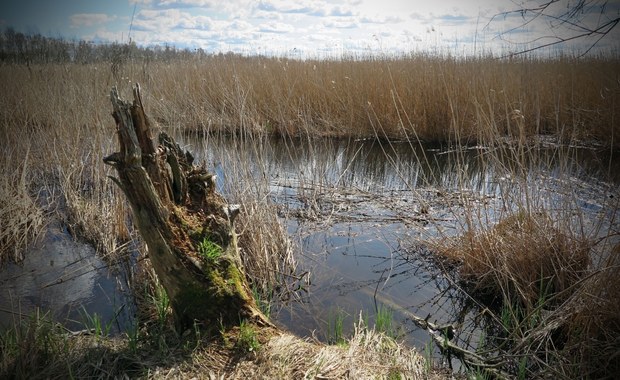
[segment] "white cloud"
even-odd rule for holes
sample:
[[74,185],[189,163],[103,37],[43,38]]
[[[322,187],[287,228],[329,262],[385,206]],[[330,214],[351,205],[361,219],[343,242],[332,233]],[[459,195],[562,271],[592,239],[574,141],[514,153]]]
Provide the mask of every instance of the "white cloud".
[[186,8],[187,7],[212,7],[216,3],[212,0],[160,0],[156,5],[163,8],[170,7]]
[[292,25],[278,22],[267,22],[269,23],[262,24],[258,27],[260,32],[273,33],[289,33],[294,31],[294,27]]
[[262,0],[257,4],[257,9],[270,12],[293,13],[297,13],[313,15],[325,15],[326,3],[322,1],[310,1],[304,0],[300,1],[278,0]]
[[400,23],[404,22],[404,19],[398,16],[385,16],[381,17],[375,16],[364,16],[360,18],[360,22],[362,23],[375,24],[393,24]]
[[102,13],[84,13],[80,14],[74,14],[70,16],[71,24],[71,28],[86,27],[90,27],[107,23],[116,19],[116,16],[112,16]]
[[329,14],[330,16],[345,17],[349,17],[354,15],[354,13],[352,9],[346,6],[335,6],[330,10]]
[[169,9],[159,10],[145,9],[138,12],[133,23],[134,30],[155,31],[162,33],[172,29],[198,29],[209,30],[214,27],[214,20],[207,16],[199,15],[195,15],[189,12],[181,11],[177,9]]
[[328,28],[347,29],[352,29],[359,28],[359,24],[357,20],[354,18],[348,18],[344,19],[333,19],[327,20],[323,22],[323,25]]

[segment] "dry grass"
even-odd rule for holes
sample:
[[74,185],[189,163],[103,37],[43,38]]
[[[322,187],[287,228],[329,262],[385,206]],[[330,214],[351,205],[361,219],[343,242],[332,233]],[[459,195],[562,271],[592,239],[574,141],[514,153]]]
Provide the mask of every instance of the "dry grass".
[[[485,204],[464,200],[462,206],[452,210],[457,221],[458,236],[441,235],[430,244],[450,265],[445,267],[450,276],[455,275],[470,299],[465,303],[478,305],[478,318],[485,316],[483,348],[487,357],[502,363],[501,368],[512,375],[522,378],[550,376],[556,378],[613,378],[618,370],[620,348],[617,297],[620,281],[617,275],[618,253],[616,230],[618,206],[616,189],[611,184],[582,182],[571,169],[574,152],[567,146],[555,146],[548,155],[541,154],[540,142],[530,138],[534,133],[520,108],[506,105],[503,112],[506,117],[501,123],[497,123],[499,104],[481,103],[476,99],[476,124],[481,125],[479,138],[488,148],[479,158],[493,175],[492,186],[485,189],[495,201]],[[456,182],[462,187],[470,186],[465,172],[467,163],[457,158]],[[588,136],[570,128],[560,133],[572,140]],[[590,202],[600,211],[587,210]]]
[[477,233],[469,231],[463,236],[453,240],[451,245],[439,247],[441,254],[460,263],[459,275],[471,292],[491,304],[497,301],[503,302],[506,296],[529,312],[539,305],[539,300],[553,298],[555,303],[559,303],[566,298],[566,292],[572,288],[587,271],[590,259],[590,245],[586,242],[559,230],[548,216],[520,212],[509,216],[505,217],[493,227]]
[[28,152],[24,160],[11,172],[11,166],[2,166],[0,177],[0,266],[6,261],[19,262],[23,257],[23,251],[40,233],[44,226],[44,214],[40,206],[32,195],[28,188]]
[[[109,171],[101,162],[107,147],[114,143],[114,123],[106,123],[109,114],[105,93],[98,92],[107,83],[106,78],[89,77],[88,72],[97,72],[92,66],[79,77],[66,66],[50,65],[30,71],[24,66],[3,67],[0,71],[0,80],[9,95],[0,100],[2,130],[6,138],[6,154],[2,155],[2,166],[8,168],[28,164],[25,187],[36,194],[44,190],[43,200],[39,206],[50,212],[58,211],[75,233],[93,242],[105,254],[111,253],[128,238],[127,214],[107,175]],[[15,194],[6,200],[9,204],[16,204]]]
[[[0,82],[6,95],[0,99],[0,123],[6,143],[1,158],[2,175],[0,207],[3,251],[14,260],[43,224],[41,209],[34,200],[37,189],[44,187],[57,201],[52,203],[80,235],[85,235],[104,251],[115,252],[130,235],[130,218],[118,190],[107,177],[110,169],[103,166],[102,156],[115,150],[114,124],[110,116],[109,89],[120,80],[121,91],[129,88],[128,82],[140,82],[145,90],[147,112],[166,129],[229,133],[246,140],[267,133],[308,136],[344,136],[416,139],[453,142],[498,141],[507,136],[517,138],[520,150],[529,136],[548,133],[565,141],[598,139],[613,147],[619,147],[617,110],[620,100],[616,79],[619,61],[605,58],[539,60],[531,58],[500,60],[490,58],[462,59],[421,56],[341,61],[300,61],[285,59],[220,55],[173,62],[148,62],[132,56],[120,67],[106,63],[83,65],[0,65]],[[481,232],[470,230],[460,242],[460,248],[450,247],[446,252],[464,262],[463,276],[480,275],[479,292],[499,294],[533,309],[541,295],[572,305],[571,312],[539,329],[543,338],[565,322],[584,327],[583,334],[568,337],[566,362],[575,357],[594,358],[598,349],[607,352],[618,346],[613,339],[617,324],[617,308],[607,300],[617,293],[617,276],[601,277],[611,269],[581,281],[588,262],[589,245],[532,211],[524,215],[512,216]],[[236,179],[227,193],[230,202],[243,204],[238,226],[245,267],[255,283],[264,290],[294,267],[286,234],[267,198],[267,183],[247,174],[251,166],[244,157],[228,176]],[[306,371],[318,367],[321,373],[341,374],[358,369],[344,348],[336,348],[335,360],[315,350],[302,360],[264,354],[264,360],[273,362],[273,370],[285,370],[282,363],[292,359]],[[366,339],[353,344],[367,352]],[[290,338],[282,337],[272,343],[277,347]],[[300,351],[310,350],[306,343],[298,343]],[[377,369],[389,371],[385,359]],[[599,305],[595,314],[587,305]],[[329,367],[317,366],[322,359]],[[579,342],[591,342],[580,349]]]
[[[569,231],[559,229],[547,216],[521,213],[502,218],[496,225],[478,232],[467,231],[463,236],[435,244],[436,251],[451,262],[457,262],[458,277],[469,295],[482,305],[480,315],[488,316],[487,340],[495,348],[488,351],[502,360],[507,369],[515,375],[528,377],[549,376],[557,378],[614,378],[620,369],[620,308],[618,301],[620,284],[620,243],[608,252]],[[592,257],[606,257],[600,264],[593,263]],[[597,244],[605,245],[612,234]]]
[[[243,136],[258,133],[311,136],[364,136],[447,141],[489,141],[505,135],[524,137],[547,132],[566,140],[598,138],[618,147],[618,125],[615,113],[620,97],[613,81],[619,64],[614,58],[591,58],[578,60],[567,57],[547,61],[531,58],[500,60],[491,58],[461,59],[420,55],[329,61],[218,55],[190,57],[181,61],[155,62],[129,56],[119,65],[104,63],[88,64],[0,65],[0,80],[7,95],[0,100],[1,123],[12,153],[2,156],[3,166],[9,168],[25,160],[25,152],[30,151],[29,168],[63,185],[59,193],[64,199],[69,221],[105,251],[115,251],[127,236],[127,211],[107,176],[110,169],[102,166],[101,158],[114,144],[114,125],[109,116],[108,92],[113,84],[129,87],[129,82],[140,82],[145,90],[147,110],[164,128],[233,132]],[[95,209],[104,210],[103,216],[88,210]]]
[[425,359],[413,350],[405,347],[383,334],[367,328],[360,321],[352,338],[343,345],[326,345],[310,342],[288,334],[281,334],[271,338],[257,357],[255,361],[243,363],[237,367],[231,377],[238,378],[272,379],[276,378],[303,379],[416,379],[439,378],[429,372],[425,372]]
[[42,318],[34,318],[28,323],[0,337],[0,376],[18,379],[75,378],[112,379],[117,378],[172,379],[288,379],[439,379],[443,376],[425,365],[425,359],[415,352],[381,333],[358,325],[354,336],[344,345],[330,346],[301,339],[292,335],[267,329],[260,331],[257,339],[262,343],[257,352],[240,351],[236,344],[239,337],[238,331],[228,331],[224,339],[193,336],[178,337],[154,331],[154,327],[142,330],[137,347],[132,348],[127,339],[84,335],[70,335],[60,326]]
[[[577,181],[568,174],[554,179],[537,172],[533,174],[525,171],[525,161],[534,157],[518,155],[518,150],[509,156],[514,164],[504,167],[514,182],[502,191],[500,205],[465,204],[463,230],[461,235],[433,242],[436,252],[456,265],[445,268],[455,268],[462,286],[479,306],[480,316],[487,316],[485,349],[490,356],[500,358],[506,371],[520,377],[589,378],[613,378],[620,367],[620,311],[617,300],[620,279],[617,275],[620,253],[615,229],[618,206],[614,196],[590,200],[601,205],[601,212],[594,214],[582,209],[582,200],[575,196]],[[501,161],[496,152],[486,159]],[[563,155],[561,147],[556,154]]]
[[[488,134],[488,128],[506,135],[520,134],[512,111],[518,110],[524,121],[520,133],[527,135],[546,133],[560,135],[563,139],[580,138],[607,138],[618,134],[618,125],[613,115],[619,100],[613,77],[619,63],[612,59],[573,60],[569,58],[547,61],[533,59],[499,60],[484,58],[463,60],[420,56],[378,59],[331,61],[301,61],[260,57],[214,56],[187,62],[176,62],[170,65],[153,64],[149,69],[153,79],[147,86],[158,101],[155,113],[166,124],[201,130],[223,129],[229,131],[256,132],[260,131],[317,136],[374,136],[380,124],[379,135],[392,138],[417,136],[423,140],[446,141],[475,141]],[[479,107],[491,118],[484,125],[478,122]]]
[[564,364],[570,374],[577,374],[582,377],[597,378],[604,378],[617,375],[620,371],[620,301],[620,276],[620,244],[617,244],[596,274],[589,278],[584,283],[565,305],[558,310],[558,314],[563,318],[567,341],[563,350]]

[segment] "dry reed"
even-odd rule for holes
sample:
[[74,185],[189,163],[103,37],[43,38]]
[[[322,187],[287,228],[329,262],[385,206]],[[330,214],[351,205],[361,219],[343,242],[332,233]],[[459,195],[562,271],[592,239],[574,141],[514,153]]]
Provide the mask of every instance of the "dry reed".
[[562,351],[563,363],[570,375],[593,378],[605,378],[620,373],[620,301],[620,278],[618,274],[620,270],[620,244],[617,244],[595,274],[588,278],[584,283],[562,307],[558,309],[557,313],[564,323],[562,327],[566,336],[566,342]]
[[0,173],[0,266],[7,261],[19,262],[23,257],[23,250],[41,233],[44,226],[44,214],[36,199],[29,190],[28,165],[29,155],[27,151],[24,161],[19,164],[12,174],[10,166],[3,166]]
[[413,350],[407,348],[385,335],[367,327],[361,321],[356,325],[354,336],[342,346],[316,344],[288,334],[280,334],[270,339],[255,361],[243,363],[231,374],[231,378],[245,378],[250,377],[258,379],[289,378],[302,379],[322,379],[326,378],[343,379],[431,379],[442,378],[432,371],[425,372],[425,359]]
[[[30,168],[65,183],[66,200],[71,221],[83,231],[100,230],[90,236],[102,248],[113,251],[127,237],[126,214],[101,162],[102,155],[113,143],[113,125],[109,117],[108,91],[111,86],[140,82],[146,90],[148,111],[164,128],[197,130],[203,132],[221,131],[244,134],[267,133],[312,136],[350,136],[390,138],[416,138],[439,141],[487,141],[502,136],[529,136],[548,133],[568,140],[597,138],[617,147],[618,123],[614,113],[619,101],[617,85],[613,80],[619,64],[615,58],[591,58],[578,60],[567,57],[550,60],[528,58],[497,60],[491,57],[470,59],[417,55],[378,59],[306,60],[228,55],[203,56],[195,55],[182,60],[159,62],[128,55],[120,65],[115,63],[24,65],[0,65],[0,80],[7,95],[0,102],[3,127],[7,135],[23,129],[22,138],[6,140],[17,146],[10,158],[3,155],[7,167],[25,159],[26,143],[32,146]],[[102,215],[83,210],[93,208],[108,210]]]
[[[218,55],[168,62],[153,62],[130,56],[121,66],[115,63],[26,65],[0,65],[0,82],[6,95],[0,99],[0,119],[8,148],[1,157],[4,179],[0,213],[12,216],[7,220],[17,233],[9,233],[5,247],[14,242],[19,250],[40,224],[40,212],[27,189],[36,186],[58,187],[69,220],[105,250],[114,250],[127,235],[128,216],[102,162],[103,153],[112,151],[114,132],[107,95],[111,86],[140,82],[145,90],[147,111],[164,128],[208,133],[219,131],[247,138],[265,133],[308,136],[346,136],[492,143],[506,136],[516,138],[522,149],[527,138],[547,133],[565,141],[597,139],[617,148],[619,127],[616,114],[620,99],[617,82],[618,60],[605,58],[539,60],[534,58],[499,60],[491,58],[460,59],[419,55],[398,58],[328,61]],[[545,289],[586,305],[596,300],[604,311],[589,315],[586,307],[572,307],[575,312],[563,317],[575,326],[586,326],[582,336],[570,336],[567,352],[585,358],[617,347],[612,335],[617,329],[616,307],[604,300],[620,287],[606,288],[618,276],[580,282],[589,247],[536,213],[540,210],[502,220],[497,226],[480,233],[471,230],[451,254],[467,263],[463,274],[482,274],[481,290],[493,289],[531,308],[543,289],[537,288],[542,281]],[[290,252],[285,233],[265,195],[266,182],[250,180],[244,175],[248,168],[241,167],[229,176],[239,179],[229,200],[244,205],[239,221],[240,246],[246,253],[245,264],[262,288],[281,274]],[[26,178],[15,191],[11,188],[12,178]],[[526,242],[545,248],[540,251],[531,249]],[[577,348],[584,339],[592,344],[584,348]],[[577,296],[568,294],[567,289],[580,289]],[[334,364],[334,373],[344,368]],[[517,166],[523,157],[516,154]],[[21,205],[14,213],[11,205]]]
[[[317,136],[371,136],[375,134],[369,115],[376,115],[378,124],[382,126],[381,137],[398,138],[416,135],[423,140],[444,141],[478,141],[492,128],[504,135],[519,135],[553,134],[565,140],[599,138],[618,146],[613,136],[617,135],[618,125],[613,115],[618,105],[617,85],[612,81],[619,64],[614,60],[599,59],[583,60],[562,59],[547,61],[528,58],[504,61],[487,58],[464,60],[418,56],[389,59],[329,61],[301,61],[260,57],[245,58],[232,55],[198,58],[194,61],[150,66],[154,79],[149,86],[159,103],[155,112],[163,123],[192,129],[261,132]],[[490,118],[489,123],[479,124],[477,114],[481,106]],[[513,119],[515,109],[523,116],[520,130]]]
[[493,227],[478,233],[469,231],[463,236],[453,240],[451,245],[440,247],[440,253],[449,258],[460,262],[459,271],[460,276],[471,293],[491,304],[498,301],[504,303],[506,296],[510,297],[509,301],[519,305],[529,313],[537,306],[540,299],[554,298],[554,302],[561,303],[563,299],[558,299],[558,295],[565,295],[566,291],[572,288],[588,269],[590,258],[590,247],[588,243],[559,230],[548,216],[521,212],[505,217]]

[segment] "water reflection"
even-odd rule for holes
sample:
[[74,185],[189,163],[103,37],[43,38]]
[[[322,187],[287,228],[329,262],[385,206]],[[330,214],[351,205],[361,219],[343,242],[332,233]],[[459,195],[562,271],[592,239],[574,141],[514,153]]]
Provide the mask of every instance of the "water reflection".
[[282,304],[275,318],[290,330],[304,336],[313,336],[326,340],[327,327],[337,310],[343,313],[350,330],[362,311],[372,325],[378,304],[391,308],[408,342],[422,349],[432,339],[411,321],[412,314],[440,324],[455,323],[459,326],[455,341],[468,349],[476,346],[476,315],[462,306],[469,301],[439,270],[421,242],[433,237],[442,237],[456,233],[465,224],[463,216],[467,210],[481,211],[478,221],[492,225],[496,213],[502,213],[526,202],[535,202],[551,210],[560,209],[568,199],[595,213],[610,210],[604,206],[611,195],[617,197],[620,175],[618,158],[588,149],[541,147],[512,151],[501,147],[466,147],[455,149],[439,146],[371,141],[335,140],[308,141],[301,139],[186,137],[185,144],[218,173],[221,190],[225,193],[242,178],[252,184],[245,189],[270,198],[289,213],[284,213],[289,233],[299,246],[298,260],[303,268],[309,271],[311,284],[298,302]]
[[467,189],[492,194],[497,191],[498,183],[506,174],[517,175],[543,171],[554,177],[560,177],[566,174],[584,179],[593,179],[620,184],[620,152],[579,148],[538,147],[515,153],[503,147],[467,147],[453,149],[440,145],[423,145],[406,142],[382,142],[374,140],[333,139],[312,141],[301,139],[286,139],[263,137],[245,139],[205,136],[181,136],[187,148],[196,153],[198,157],[215,166],[215,170],[220,176],[220,185],[226,186],[225,176],[243,170],[259,178],[263,176],[282,186],[306,184],[337,187],[346,187],[373,192],[411,190],[426,187],[445,189]]
[[126,330],[135,312],[128,288],[128,282],[118,270],[114,271],[96,255],[95,249],[91,245],[74,240],[61,225],[59,221],[52,220],[44,236],[26,252],[24,260],[19,264],[9,264],[0,271],[0,329],[6,329],[18,324],[20,319],[31,315],[37,310],[44,315],[62,323],[70,330],[79,330],[92,327],[84,325],[88,320],[86,313],[92,318],[96,313],[104,326],[109,325],[112,334]]

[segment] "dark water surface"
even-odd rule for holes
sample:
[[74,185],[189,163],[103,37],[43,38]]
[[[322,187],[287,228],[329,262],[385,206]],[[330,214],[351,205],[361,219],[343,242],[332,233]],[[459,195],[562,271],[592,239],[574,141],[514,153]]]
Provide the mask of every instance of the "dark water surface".
[[29,317],[37,310],[40,316],[44,316],[63,323],[69,330],[76,331],[93,328],[92,318],[98,318],[111,335],[126,330],[131,322],[135,313],[134,302],[128,288],[128,281],[123,270],[111,267],[98,256],[92,245],[74,239],[58,220],[51,220],[47,229],[33,246],[26,251],[24,260],[19,264],[7,264],[0,272],[0,329],[9,328],[19,323],[20,318]]
[[[247,192],[269,198],[278,205],[290,236],[295,243],[300,272],[307,272],[296,297],[286,302],[275,300],[272,317],[289,330],[303,336],[313,336],[326,341],[331,339],[329,324],[342,317],[344,334],[350,333],[360,314],[372,325],[379,308],[391,310],[396,331],[405,341],[423,350],[431,337],[411,321],[412,314],[437,323],[458,323],[460,328],[455,340],[464,347],[475,347],[476,312],[463,309],[464,296],[437,267],[424,242],[430,239],[443,239],[463,231],[467,212],[479,209],[478,223],[493,223],[497,215],[512,209],[521,202],[539,202],[550,208],[561,208],[569,200],[587,212],[594,220],[613,220],[609,206],[610,200],[617,199],[620,180],[620,159],[607,153],[601,154],[591,149],[550,147],[521,151],[523,166],[509,153],[501,148],[473,147],[453,149],[437,145],[420,146],[408,143],[380,143],[376,141],[251,139],[184,136],[182,145],[218,174],[219,186],[224,194],[231,194],[238,181],[247,181]],[[83,312],[98,314],[105,323],[112,323],[113,331],[122,331],[132,323],[133,308],[124,271],[109,268],[88,244],[76,241],[58,224],[52,223],[44,237],[26,253],[26,260],[20,265],[9,265],[0,272],[0,324],[8,326],[21,314],[28,314],[37,306],[76,330],[82,329]],[[523,183],[536,200],[524,199]],[[619,228],[616,218],[608,228]]]
[[372,325],[378,308],[391,309],[397,332],[404,339],[422,350],[432,338],[412,322],[411,314],[439,324],[457,323],[456,343],[468,348],[475,348],[478,327],[475,310],[463,309],[467,299],[438,269],[424,242],[430,239],[443,239],[464,231],[466,212],[480,212],[473,222],[491,226],[498,216],[523,204],[561,210],[576,204],[593,219],[582,223],[593,226],[600,220],[612,220],[613,225],[596,233],[603,234],[610,228],[618,228],[618,222],[608,205],[617,201],[620,178],[620,160],[615,156],[585,148],[552,146],[520,150],[517,155],[504,148],[470,147],[451,149],[437,145],[418,146],[408,143],[380,143],[376,141],[332,140],[260,140],[237,138],[224,141],[208,137],[185,138],[186,148],[199,153],[197,158],[216,170],[223,193],[241,175],[254,176],[256,183],[269,183],[259,196],[268,196],[282,208],[289,234],[298,246],[297,260],[303,271],[308,271],[306,291],[300,292],[298,301],[279,303],[273,318],[295,333],[330,341],[330,327],[337,318],[343,318],[344,333],[350,333],[360,314]]

